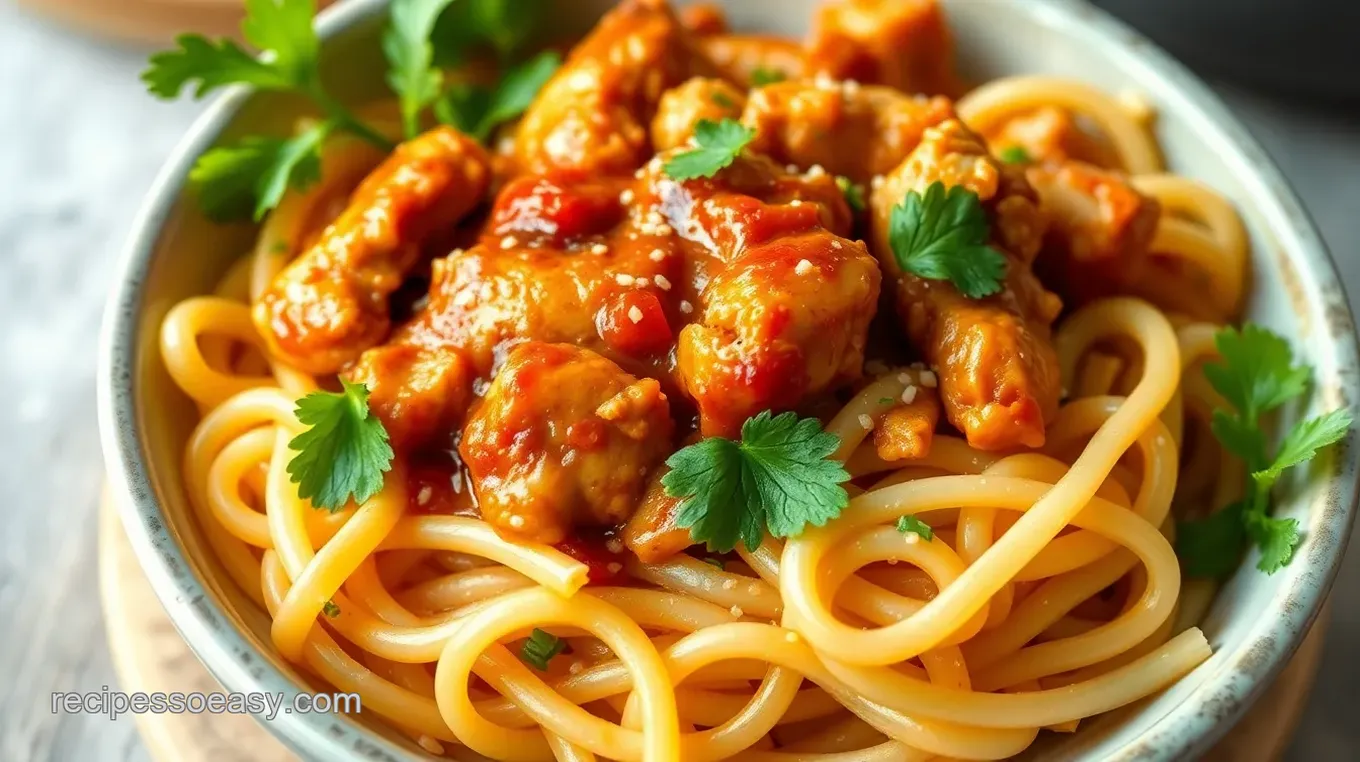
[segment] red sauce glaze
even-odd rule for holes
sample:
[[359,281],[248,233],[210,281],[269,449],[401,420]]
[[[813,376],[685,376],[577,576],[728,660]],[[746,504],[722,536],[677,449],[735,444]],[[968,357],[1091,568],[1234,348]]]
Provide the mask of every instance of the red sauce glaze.
[[623,354],[639,358],[668,352],[675,340],[659,298],[649,290],[634,289],[617,293],[601,307],[596,316],[596,324],[600,336],[610,348]]
[[589,567],[588,584],[610,584],[620,581],[623,576],[623,557],[621,553],[613,553],[608,548],[609,536],[605,534],[578,528],[574,536],[554,546],[558,550]]
[[622,220],[625,210],[619,198],[623,185],[607,182],[583,182],[580,173],[557,171],[544,176],[526,175],[511,181],[498,196],[488,226],[489,235],[496,238],[518,234],[560,246],[584,237],[606,233]]
[[407,464],[408,513],[415,515],[456,515],[476,518],[479,514],[472,498],[472,491],[459,461],[448,452],[431,451],[414,456]]

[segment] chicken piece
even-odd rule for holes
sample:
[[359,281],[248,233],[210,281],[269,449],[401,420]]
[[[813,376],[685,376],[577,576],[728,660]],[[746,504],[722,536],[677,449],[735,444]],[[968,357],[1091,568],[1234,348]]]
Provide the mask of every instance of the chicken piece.
[[719,4],[710,2],[701,2],[684,6],[678,12],[681,24],[692,34],[696,36],[705,36],[722,34],[728,31],[728,24],[725,12]]
[[608,360],[588,350],[569,345],[530,342],[514,348],[465,427],[458,450],[469,473],[483,519],[506,538],[554,544],[566,539],[574,526],[606,526],[624,523],[634,511],[649,473],[671,452],[674,429],[666,398],[655,379],[635,379]]
[[395,451],[408,452],[454,430],[471,402],[473,375],[465,360],[454,350],[443,347],[424,347],[406,342],[398,341],[367,350],[346,374],[350,381],[363,384],[368,388],[370,409],[384,425]]
[[447,127],[440,127],[402,144],[358,186],[344,211],[303,254],[281,271],[253,306],[253,321],[272,354],[312,374],[335,373],[358,358],[364,350],[381,342],[391,329],[387,300],[418,261],[422,241],[451,226],[481,202],[491,179],[488,154],[477,142]]
[[801,47],[793,41],[764,35],[747,35],[719,34],[701,38],[697,44],[704,56],[714,64],[719,72],[728,80],[748,87],[768,83],[757,79],[793,80],[802,78],[806,69]]
[[[1043,237],[1045,221],[1034,193],[1019,168],[1002,165],[990,156],[983,141],[955,119],[928,130],[921,144],[872,194],[874,248],[889,275],[896,280],[896,307],[910,340],[938,372],[939,389],[949,422],[965,434],[973,447],[986,450],[1007,450],[1018,446],[1039,447],[1044,443],[1045,423],[1056,411],[1062,382],[1049,332],[1062,304],[1046,290],[1029,269]],[[1002,292],[983,299],[967,299],[948,281],[928,280],[901,272],[889,240],[891,211],[911,191],[922,193],[937,180],[947,186],[961,185],[978,195],[992,220],[992,245],[1007,255],[1008,267]]]
[[1008,148],[1022,148],[1031,161],[1038,163],[1060,163],[1073,158],[1106,166],[1119,162],[1111,149],[1082,130],[1071,112],[1061,107],[1046,106],[1006,119],[994,129],[984,135],[994,154],[1000,155]]
[[928,455],[940,415],[940,402],[935,390],[913,386],[912,399],[889,410],[875,426],[873,436],[876,452],[881,459],[888,461],[920,459]]
[[1042,252],[1035,265],[1045,282],[1054,286],[1067,302],[1081,304],[1102,296],[1125,292],[1143,279],[1150,257],[1150,248],[1160,219],[1160,206],[1156,200],[1137,191],[1123,174],[1075,161],[1060,164],[1031,166],[1025,175],[1040,195],[1041,205],[1051,222]]
[[816,165],[833,174],[846,176],[863,185],[897,167],[918,143],[927,128],[954,116],[952,104],[945,98],[910,97],[886,87],[834,83],[824,80],[779,83],[753,90],[742,116],[742,122],[758,132],[750,150],[769,156],[777,163],[794,165],[807,169]]
[[884,85],[906,93],[955,96],[961,91],[954,69],[954,44],[943,13],[936,0],[836,0],[821,7],[814,18],[812,32],[806,46],[807,72],[809,76],[823,75],[834,80],[855,80],[862,83]]
[[692,49],[689,37],[663,0],[625,0],[603,18],[591,34],[574,49],[565,64],[545,86],[524,115],[516,135],[515,152],[520,169],[536,174],[553,169],[578,169],[593,175],[628,174],[648,158],[648,125],[664,92],[693,75],[707,74],[708,68]]
[[822,229],[783,238],[746,250],[715,277],[702,294],[702,322],[686,326],[680,333],[677,355],[679,371],[688,392],[699,407],[701,431],[706,436],[736,436],[746,418],[767,409],[782,410],[795,406],[803,397],[856,379],[860,375],[868,326],[877,306],[881,277],[877,265],[862,243],[844,239]]
[[689,529],[677,525],[676,521],[681,500],[668,495],[660,481],[669,470],[664,464],[654,471],[644,491],[643,497],[637,508],[620,533],[622,543],[644,563],[659,563],[683,551],[694,543]]
[[702,120],[717,122],[725,118],[739,119],[746,102],[746,94],[724,80],[704,78],[694,78],[668,91],[663,96],[651,126],[651,141],[656,150],[661,151],[685,145],[694,133],[695,126]]

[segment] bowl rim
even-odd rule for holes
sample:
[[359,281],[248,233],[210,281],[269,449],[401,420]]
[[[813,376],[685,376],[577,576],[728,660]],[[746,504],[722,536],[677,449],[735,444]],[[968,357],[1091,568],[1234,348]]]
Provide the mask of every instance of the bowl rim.
[[[173,151],[150,188],[121,255],[100,330],[97,387],[100,439],[110,486],[124,530],[161,603],[193,652],[228,691],[270,691],[290,698],[304,688],[259,653],[200,582],[165,523],[148,474],[133,385],[138,347],[146,341],[139,332],[147,279],[161,237],[196,158],[213,144],[253,91],[233,85],[212,100]],[[1169,54],[1101,9],[1080,0],[1033,0],[1017,5],[1063,35],[1084,36],[1133,61],[1166,92],[1184,100],[1178,107],[1196,122],[1195,133],[1213,139],[1229,167],[1252,195],[1274,201],[1279,218],[1270,226],[1285,233],[1277,243],[1304,262],[1300,279],[1320,292],[1327,320],[1337,386],[1344,406],[1360,405],[1355,324],[1336,264],[1299,199],[1267,153],[1212,90]],[[1320,560],[1309,556],[1307,573],[1295,572],[1256,619],[1260,622],[1214,674],[1171,710],[1155,719],[1113,758],[1193,758],[1222,737],[1284,666],[1317,615],[1339,569],[1352,527],[1357,497],[1356,464],[1360,451],[1348,447],[1338,459],[1335,492],[1327,497],[1328,510],[1343,517],[1334,551]],[[305,758],[413,759],[410,750],[346,716],[284,713],[267,725],[271,733]],[[317,29],[322,43],[374,17],[389,0],[352,0],[331,6],[318,16]]]

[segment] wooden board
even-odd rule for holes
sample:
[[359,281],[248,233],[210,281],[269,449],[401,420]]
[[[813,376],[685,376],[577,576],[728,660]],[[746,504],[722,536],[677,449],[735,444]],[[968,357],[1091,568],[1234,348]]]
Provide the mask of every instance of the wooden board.
[[[215,691],[221,689],[180,638],[146,580],[114,512],[106,501],[101,513],[99,552],[102,600],[113,661],[124,691]],[[249,716],[136,715],[137,726],[155,762],[273,762],[297,758]],[[1325,609],[1291,663],[1237,727],[1204,759],[1210,762],[1274,762],[1283,754],[1304,707],[1318,666],[1329,611]]]

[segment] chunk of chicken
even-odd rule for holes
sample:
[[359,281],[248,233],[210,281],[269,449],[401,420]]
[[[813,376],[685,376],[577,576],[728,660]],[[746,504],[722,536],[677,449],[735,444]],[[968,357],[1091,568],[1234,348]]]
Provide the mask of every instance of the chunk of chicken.
[[419,259],[421,243],[441,229],[450,227],[480,202],[490,182],[489,156],[477,142],[447,127],[440,127],[402,144],[353,193],[345,210],[306,251],[282,271],[254,305],[253,318],[271,353],[292,365],[315,374],[335,373],[358,358],[361,352],[383,341],[390,329],[388,299]]
[[1036,268],[1047,284],[1054,285],[1065,300],[1078,304],[1103,296],[1124,292],[1142,280],[1150,258],[1150,247],[1156,232],[1160,213],[1158,201],[1137,191],[1122,173],[1104,170],[1075,160],[1056,165],[1035,165],[1027,170],[1026,177],[1038,192],[1050,224],[1043,251],[1036,263]]
[[[896,307],[910,339],[938,371],[940,393],[948,419],[978,449],[1003,450],[1021,446],[1038,447],[1044,443],[1045,423],[1056,410],[1062,385],[1049,328],[1062,306],[1057,297],[1045,290],[1029,268],[1044,234],[1044,220],[1035,195],[1019,168],[1004,166],[991,157],[981,139],[955,119],[927,131],[921,144],[872,194],[874,250],[896,283]],[[891,212],[910,191],[922,193],[937,180],[947,186],[962,185],[979,196],[992,220],[992,244],[1008,256],[1008,268],[1003,290],[994,296],[977,300],[966,298],[948,281],[928,280],[900,271],[889,240]]]
[[875,426],[873,436],[876,451],[879,457],[886,461],[919,459],[929,454],[940,415],[940,399],[933,388],[912,387],[910,402],[905,402],[890,409]]
[[366,351],[346,374],[350,381],[363,384],[368,388],[370,409],[384,425],[393,446],[399,452],[409,452],[455,430],[472,399],[473,373],[464,358],[455,350],[445,347],[426,347],[404,341],[396,341]]
[[954,72],[954,45],[944,15],[936,0],[832,0],[818,10],[806,48],[809,75],[885,85],[904,92],[954,96],[961,90]]
[[822,80],[779,83],[753,90],[742,116],[742,122],[758,132],[750,150],[767,155],[778,163],[795,165],[806,169],[816,165],[835,175],[844,175],[861,185],[896,168],[920,141],[924,130],[954,116],[953,106],[947,98],[910,97],[887,87],[839,83]]
[[649,473],[671,452],[674,427],[665,397],[655,379],[636,379],[600,355],[574,346],[533,342],[516,346],[467,423],[458,449],[470,476],[482,517],[505,537],[553,544],[565,540],[574,526],[607,526],[625,522],[636,507]]
[[702,433],[706,436],[736,436],[746,418],[767,409],[781,410],[793,407],[807,394],[833,388],[860,376],[868,325],[877,305],[881,272],[863,244],[818,230],[753,247],[735,259],[703,290],[701,322],[682,329],[677,350],[678,367],[686,388],[699,407]]
[[564,65],[544,87],[525,114],[517,131],[515,153],[521,170],[538,173],[554,169],[579,169],[595,175],[630,173],[648,158],[648,125],[664,92],[693,75],[707,74],[703,60],[694,53],[688,35],[663,0],[625,0],[604,17],[590,35],[577,45]]
[[984,134],[988,144],[997,155],[1010,148],[1021,148],[1035,163],[1060,163],[1073,158],[1106,166],[1118,160],[1109,147],[1102,144],[1080,128],[1071,112],[1061,107],[1046,106],[1004,120],[994,129]]
[[701,38],[697,43],[700,50],[717,68],[726,79],[747,87],[766,83],[757,81],[757,75],[783,80],[791,80],[803,78],[806,67],[801,47],[794,41],[763,35],[747,35],[719,34]]
[[685,145],[693,134],[696,126],[702,119],[717,122],[725,118],[739,118],[746,102],[746,94],[729,83],[719,79],[695,77],[666,92],[662,99],[651,126],[651,141],[656,150],[661,151]]
[[660,481],[669,470],[664,464],[654,471],[644,491],[642,500],[620,534],[623,544],[644,563],[659,563],[695,544],[688,529],[676,523],[681,500],[668,495]]

